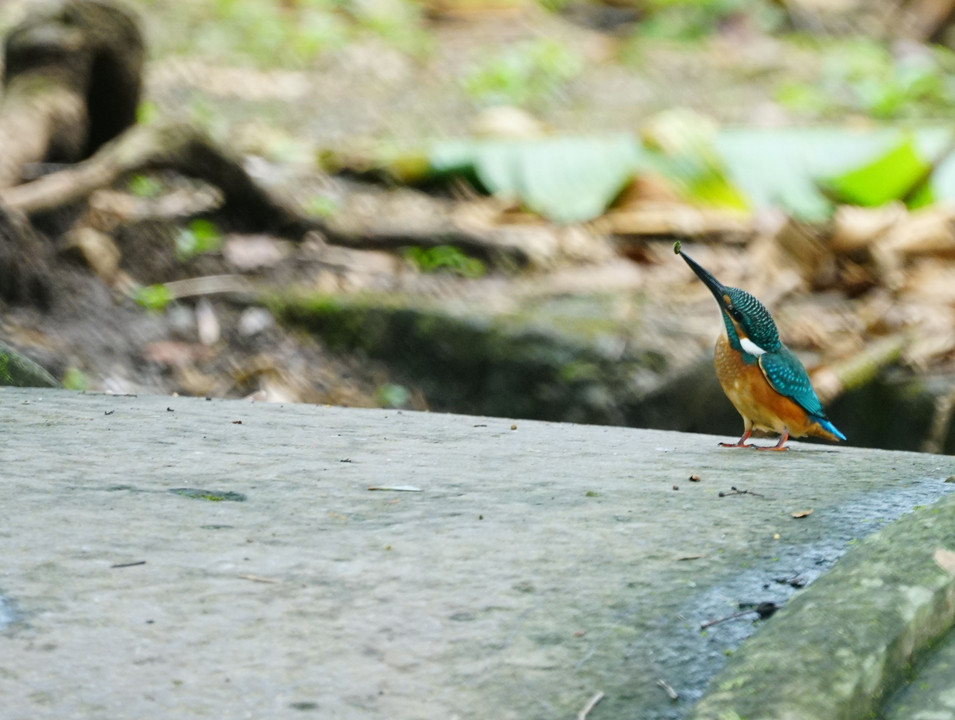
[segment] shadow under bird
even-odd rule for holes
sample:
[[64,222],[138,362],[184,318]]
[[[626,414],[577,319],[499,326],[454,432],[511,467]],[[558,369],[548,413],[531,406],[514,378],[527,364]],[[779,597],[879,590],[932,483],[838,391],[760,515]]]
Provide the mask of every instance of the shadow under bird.
[[[711,292],[719,305],[725,328],[716,344],[714,361],[718,379],[726,395],[743,418],[745,431],[737,443],[719,443],[725,447],[755,447],[760,450],[786,450],[785,444],[789,437],[815,436],[832,441],[841,441],[846,439],[827,417],[801,362],[780,340],[775,323],[767,309],[753,296],[741,289],[722,285],[706,270],[683,252],[678,241],[674,246],[674,252],[680,255]],[[781,436],[776,446],[759,447],[746,443],[754,429],[777,433]]]

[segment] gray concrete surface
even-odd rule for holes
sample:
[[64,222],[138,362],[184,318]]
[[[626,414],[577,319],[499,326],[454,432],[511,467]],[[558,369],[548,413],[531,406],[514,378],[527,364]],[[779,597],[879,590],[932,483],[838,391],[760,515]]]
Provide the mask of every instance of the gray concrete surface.
[[[0,388],[0,590],[11,619],[0,632],[0,693],[3,719],[66,718],[566,718],[575,716],[596,692],[605,694],[588,718],[684,718],[746,636],[782,617],[754,623],[750,616],[700,629],[701,623],[732,614],[740,602],[784,602],[812,591],[791,587],[817,578],[849,548],[890,521],[953,490],[954,458],[794,443],[788,454],[724,450],[709,436],[471,417],[162,397],[118,397]],[[672,701],[659,679],[679,695]]]

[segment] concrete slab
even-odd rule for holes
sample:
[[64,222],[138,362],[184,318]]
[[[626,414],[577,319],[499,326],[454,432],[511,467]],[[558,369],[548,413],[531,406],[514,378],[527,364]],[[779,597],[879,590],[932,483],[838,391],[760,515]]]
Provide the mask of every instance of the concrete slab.
[[[9,388],[0,390],[0,591],[13,618],[0,633],[0,688],[5,718],[284,717],[373,718],[563,718],[575,716],[596,692],[605,693],[588,718],[684,718],[732,651],[759,626],[748,617],[700,629],[700,624],[733,613],[740,601],[784,603],[852,545],[889,521],[952,490],[953,458],[795,443],[787,454],[721,450],[710,436],[472,417],[157,397],[116,397]],[[676,690],[673,701],[658,680]]]
[[[955,620],[955,495],[921,508],[890,525],[851,549],[832,569],[776,615],[764,630],[746,642],[711,683],[708,693],[690,716],[695,720],[746,718],[750,720],[804,720],[872,718],[881,711],[886,698],[912,670],[913,664],[947,636]],[[918,677],[918,694],[894,704],[907,710],[896,718],[913,718],[947,700],[953,679],[950,668],[944,685],[937,681],[944,674],[950,653],[939,653]]]
[[885,720],[955,720],[955,633],[950,632],[947,638],[929,654],[925,661],[919,665],[911,675],[909,683],[898,691],[886,704],[881,717]]

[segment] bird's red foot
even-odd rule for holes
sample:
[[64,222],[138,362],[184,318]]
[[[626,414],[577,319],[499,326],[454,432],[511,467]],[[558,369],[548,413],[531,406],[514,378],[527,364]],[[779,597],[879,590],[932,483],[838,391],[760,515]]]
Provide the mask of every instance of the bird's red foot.
[[789,437],[788,430],[784,432],[775,446],[759,446],[746,443],[752,433],[748,431],[735,443],[730,443],[720,442],[718,446],[728,448],[746,448],[755,449],[761,451],[787,451],[789,448],[784,445]]
[[751,430],[746,430],[740,439],[735,443],[728,443],[720,442],[718,446],[729,448],[752,448],[756,446],[746,443],[751,434]]
[[764,451],[787,451],[789,448],[785,446],[785,444],[789,437],[788,431],[784,431],[779,440],[775,446],[771,446],[759,447],[756,449]]

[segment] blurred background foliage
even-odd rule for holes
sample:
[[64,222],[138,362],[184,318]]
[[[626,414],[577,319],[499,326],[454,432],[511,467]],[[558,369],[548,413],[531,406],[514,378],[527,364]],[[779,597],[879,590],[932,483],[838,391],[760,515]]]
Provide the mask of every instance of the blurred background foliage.
[[[701,244],[700,255],[725,281],[752,288],[782,315],[785,334],[825,369],[886,343],[866,381],[889,365],[904,373],[951,372],[955,358],[951,326],[952,213],[917,214],[955,200],[952,113],[955,108],[954,0],[176,0],[126,0],[142,19],[149,54],[140,123],[183,118],[241,157],[250,175],[313,217],[368,241],[360,248],[293,249],[275,238],[244,238],[204,217],[178,217],[162,244],[164,272],[127,262],[139,308],[189,342],[200,315],[188,277],[216,272],[255,275],[290,290],[303,283],[323,296],[315,302],[276,300],[258,312],[215,305],[221,322],[251,329],[243,344],[270,347],[272,359],[225,361],[212,349],[155,343],[141,353],[165,372],[162,389],[233,394],[264,388],[284,399],[522,414],[526,416],[674,426],[671,418],[652,420],[646,393],[661,392],[670,415],[693,412],[669,402],[673,376],[709,352],[715,327],[688,316],[686,268],[666,263],[673,236]],[[269,317],[306,326],[341,350],[385,358],[400,335],[405,360],[348,382],[372,386],[342,390],[335,366],[316,380],[287,334],[278,338]],[[54,372],[75,387],[108,386],[93,359],[57,358]],[[160,203],[177,189],[167,176],[144,173],[128,179],[123,189],[142,201]],[[377,295],[396,288],[432,303],[425,323],[393,309],[405,300]],[[524,405],[484,407],[488,387],[463,385],[464,376],[497,377],[498,397]],[[11,27],[34,0],[0,2],[0,27]],[[847,432],[888,447],[890,431],[848,427]],[[487,350],[480,371],[453,346]],[[619,384],[629,385],[637,410],[622,408]],[[934,409],[922,425],[950,427]],[[526,354],[520,363],[501,353],[513,344]],[[512,333],[529,329],[546,334],[542,343]],[[372,292],[356,308],[338,299]],[[465,306],[465,321],[447,309]],[[916,447],[928,431],[912,430]],[[560,401],[560,383],[574,385]]]
[[[271,152],[295,155],[303,148],[277,139],[283,133],[320,142],[359,137],[402,140],[467,135],[474,130],[480,110],[503,105],[530,111],[551,131],[633,131],[649,115],[677,106],[695,110],[723,124],[772,125],[848,121],[916,121],[945,118],[955,109],[955,53],[946,45],[949,3],[924,0],[820,3],[813,0],[272,0],[257,2],[234,0],[129,0],[145,19],[151,57],[158,66],[150,74],[152,96],[166,109],[187,107],[190,117],[223,138],[255,119],[273,129],[239,133],[241,142],[269,144]],[[21,0],[0,11],[12,18]]]
[[[300,69],[320,64],[324,58],[356,42],[376,41],[422,63],[434,58],[438,25],[448,20],[478,23],[540,9],[556,17],[564,17],[612,34],[613,47],[583,51],[566,38],[543,33],[515,44],[503,39],[496,51],[488,48],[465,67],[459,78],[462,91],[479,105],[497,101],[528,106],[556,93],[583,73],[588,63],[618,62],[637,71],[651,53],[662,47],[688,52],[717,38],[736,37],[743,46],[757,37],[777,39],[776,53],[791,56],[793,65],[774,69],[792,71],[797,77],[757,64],[750,72],[775,74],[771,96],[803,118],[823,118],[858,112],[876,118],[934,117],[951,110],[955,95],[955,56],[944,44],[916,45],[922,38],[892,37],[892,27],[883,27],[878,35],[868,34],[865,22],[831,31],[825,24],[825,12],[808,3],[804,14],[819,12],[815,21],[800,22],[786,10],[801,5],[767,0],[634,0],[630,2],[555,0],[330,0],[269,0],[257,3],[238,0],[183,0],[174,4],[158,0],[136,0],[130,3],[146,16],[152,58],[181,56],[213,62],[267,68]],[[874,6],[906,5],[915,14],[920,3],[874,2]],[[734,51],[745,56],[745,46]]]
[[265,2],[249,2],[242,0],[189,0],[173,4],[159,0],[139,0],[156,24],[152,25],[154,57],[177,54],[219,61],[251,64],[260,67],[302,67],[314,62],[325,52],[341,49],[350,42],[363,37],[376,37],[396,48],[413,55],[427,54],[430,38],[424,26],[423,9],[420,4],[409,0],[301,0]]
[[[692,123],[771,128],[824,123],[858,128],[860,123],[904,122],[911,128],[946,119],[955,109],[955,53],[945,45],[952,3],[923,0],[821,3],[807,0],[279,0],[252,3],[235,0],[184,0],[174,5],[156,0],[133,2],[144,17],[154,69],[147,79],[150,97],[141,116],[178,113],[239,149],[276,162],[301,163],[317,152],[320,165],[331,171],[376,168],[402,182],[442,170],[446,148],[422,149],[423,144],[446,138],[616,132],[699,133]],[[728,184],[726,162],[738,167],[750,164],[745,152],[728,159],[713,151],[715,132],[669,167],[693,197],[711,204],[746,207],[742,192]],[[823,202],[782,198],[783,206],[819,215]],[[807,168],[783,165],[770,155],[780,173],[807,174]],[[483,183],[491,193],[518,185],[516,181]],[[549,215],[556,219],[587,219],[585,214],[572,211]],[[872,160],[892,144],[882,139],[869,150]],[[622,186],[613,176],[604,181],[611,196]],[[674,132],[659,120],[661,115],[683,127]],[[334,205],[334,198],[325,197],[323,213]],[[721,142],[723,154],[739,145]]]

